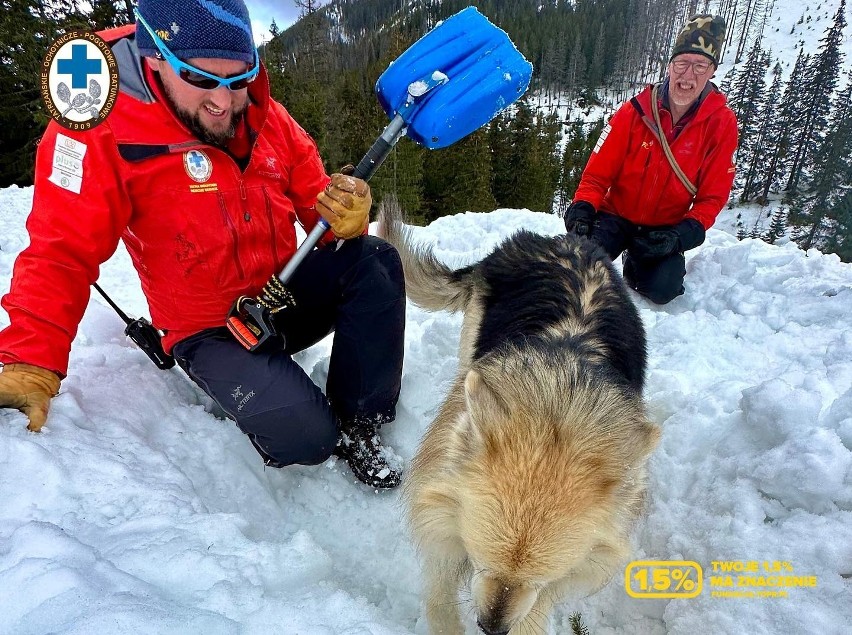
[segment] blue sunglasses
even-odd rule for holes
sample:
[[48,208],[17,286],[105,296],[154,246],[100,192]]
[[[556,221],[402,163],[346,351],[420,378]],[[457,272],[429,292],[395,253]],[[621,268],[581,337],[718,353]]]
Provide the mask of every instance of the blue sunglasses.
[[168,49],[163,41],[141,16],[138,9],[134,8],[134,14],[138,21],[148,32],[163,59],[168,62],[175,72],[183,81],[192,86],[204,90],[214,90],[223,85],[233,91],[245,89],[250,83],[256,79],[259,73],[259,65],[258,52],[256,46],[254,52],[254,65],[250,71],[236,76],[225,78],[212,74],[186,63],[178,58]]

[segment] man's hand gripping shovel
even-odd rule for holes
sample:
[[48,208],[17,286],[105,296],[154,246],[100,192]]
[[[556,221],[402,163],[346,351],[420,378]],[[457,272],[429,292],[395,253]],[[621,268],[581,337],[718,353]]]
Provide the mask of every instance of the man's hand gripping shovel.
[[[391,121],[356,167],[352,175],[368,181],[404,134],[429,149],[446,147],[478,129],[524,94],[530,82],[532,66],[518,51],[505,32],[493,25],[472,6],[440,23],[416,42],[388,67],[376,83],[377,97]],[[225,324],[233,335],[248,351],[257,351],[271,340],[280,337],[273,320],[274,314],[296,304],[286,286],[299,265],[330,226],[322,218],[278,276],[272,277],[256,298],[241,296],[233,305]]]

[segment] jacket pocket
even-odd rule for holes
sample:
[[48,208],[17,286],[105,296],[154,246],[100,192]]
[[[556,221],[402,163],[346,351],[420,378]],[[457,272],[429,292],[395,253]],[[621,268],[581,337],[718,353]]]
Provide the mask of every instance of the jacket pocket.
[[271,254],[274,263],[279,263],[279,254],[277,240],[277,232],[275,227],[274,216],[272,209],[272,203],[268,193],[266,187],[262,187],[264,202],[264,206],[269,229]]
[[240,240],[239,233],[236,226],[228,211],[226,203],[220,191],[217,195],[220,211],[225,225],[231,237],[231,257],[235,265],[240,282],[245,280],[245,272],[240,259]]

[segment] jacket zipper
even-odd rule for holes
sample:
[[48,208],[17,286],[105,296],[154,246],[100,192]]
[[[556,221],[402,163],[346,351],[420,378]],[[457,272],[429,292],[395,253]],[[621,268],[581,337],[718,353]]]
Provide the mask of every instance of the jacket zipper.
[[265,202],[265,209],[269,227],[271,247],[273,259],[273,263],[279,263],[275,228],[273,215],[271,207],[271,203],[266,188],[262,188]]
[[239,257],[239,234],[228,212],[223,196],[220,191],[217,195],[221,212],[224,220],[232,236],[232,254],[237,270],[238,276],[241,281],[245,279],[245,273]]

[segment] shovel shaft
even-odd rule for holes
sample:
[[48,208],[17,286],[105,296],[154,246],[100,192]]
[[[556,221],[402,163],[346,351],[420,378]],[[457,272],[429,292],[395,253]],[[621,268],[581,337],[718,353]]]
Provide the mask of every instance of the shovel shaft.
[[407,125],[402,117],[397,113],[373,144],[356,167],[353,176],[368,181],[382,164],[398,141],[405,133]]
[[[389,123],[364,156],[354,170],[353,176],[368,181],[387,157],[395,145],[405,133],[406,123],[400,115],[396,115]],[[323,219],[321,219],[309,234],[278,276],[279,281],[284,284],[288,283],[298,267],[307,255],[314,247],[328,229],[330,225]]]

